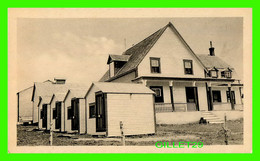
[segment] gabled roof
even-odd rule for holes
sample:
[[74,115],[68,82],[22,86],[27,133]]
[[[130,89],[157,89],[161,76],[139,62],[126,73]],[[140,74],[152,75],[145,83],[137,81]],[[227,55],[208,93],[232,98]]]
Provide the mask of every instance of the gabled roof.
[[42,103],[43,104],[50,104],[52,97],[53,96],[39,96],[39,102],[37,106],[38,106]]
[[32,101],[34,101],[34,98],[35,90],[37,90],[38,96],[51,96],[56,93],[65,93],[69,90],[67,89],[75,88],[79,88],[88,87],[87,85],[83,84],[74,83],[58,84],[41,83],[36,82],[34,85],[33,93],[32,97]]
[[51,99],[50,104],[51,104],[55,97],[56,101],[63,101],[65,97],[66,93],[56,93],[54,94],[53,95]]
[[228,68],[232,68],[232,67],[220,58],[216,56],[212,56],[203,54],[199,54],[201,55],[197,55],[202,62],[206,67],[206,68],[210,69],[208,68],[214,68],[214,67],[218,69],[220,68],[224,68],[224,69]]
[[67,91],[63,101],[65,101],[69,94],[70,93],[74,94],[73,95],[73,97],[78,98],[84,98],[89,88],[89,86],[83,86],[80,88],[72,88]]
[[112,61],[120,61],[127,62],[130,56],[131,55],[111,55],[110,53],[107,63],[108,64]]
[[207,70],[203,63],[200,60],[186,42],[174,26],[170,21],[166,26],[160,29],[148,37],[132,47],[127,50],[122,54],[124,55],[128,55],[130,56],[127,63],[116,73],[114,77],[110,78],[109,75],[109,71],[106,72],[99,81],[101,81],[100,82],[113,80],[122,76],[133,71],[135,71],[138,66],[150,50],[161,36],[168,27],[170,27],[176,34],[184,44],[190,52],[198,61],[203,67],[206,71]]
[[85,98],[93,86],[96,86],[98,89],[104,93],[112,93],[129,94],[148,94],[154,94],[154,92],[153,91],[142,84],[130,83],[124,83],[106,82],[94,82],[89,89],[85,96]]

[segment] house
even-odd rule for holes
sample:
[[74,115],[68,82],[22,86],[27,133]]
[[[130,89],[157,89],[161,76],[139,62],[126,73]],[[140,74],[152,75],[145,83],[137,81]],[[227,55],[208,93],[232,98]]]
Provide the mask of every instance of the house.
[[86,133],[92,135],[104,135],[109,137],[112,136],[121,136],[120,123],[122,124],[125,135],[151,134],[155,134],[155,120],[153,91],[141,84],[129,83],[98,82],[92,84],[87,93],[85,97],[86,99],[86,128],[87,126]]
[[209,54],[199,55],[195,54],[194,52],[171,22],[168,23],[168,24],[143,40],[125,51],[122,55],[109,55],[107,63],[109,67],[109,69],[100,80],[100,82],[114,82],[135,83],[142,84],[155,92],[155,108],[157,113],[168,112],[206,111],[227,110],[243,110],[241,92],[240,92],[243,86],[237,78],[235,69],[225,62],[215,54],[214,48],[210,42]]
[[64,98],[64,119],[65,131],[70,133],[74,132],[78,132],[80,134],[85,134],[86,132],[86,120],[85,115],[86,117],[85,104],[85,98],[84,98],[88,89],[86,86],[82,86],[81,88],[73,88],[68,90]]
[[[33,91],[33,86],[27,88],[23,90],[22,90],[17,93],[17,105],[18,113],[17,111],[18,117],[18,122],[23,123],[27,123],[32,122],[33,118],[33,102],[31,100],[32,95]],[[52,81],[48,80],[47,80],[42,83],[53,83]]]

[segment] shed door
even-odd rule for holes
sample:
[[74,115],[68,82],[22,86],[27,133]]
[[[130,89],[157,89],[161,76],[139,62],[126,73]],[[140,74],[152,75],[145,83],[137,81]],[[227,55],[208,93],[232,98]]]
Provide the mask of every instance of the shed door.
[[43,110],[42,108],[43,112],[42,123],[42,128],[47,128],[47,104],[43,104],[43,108],[42,106]]
[[105,132],[106,130],[106,123],[105,108],[105,101],[106,101],[103,93],[99,93],[101,94],[96,94],[96,132]]
[[57,102],[56,105],[56,116],[55,120],[56,118],[55,125],[55,129],[60,129],[61,127],[61,102]]
[[71,127],[72,125],[71,129],[74,130],[79,130],[79,99],[73,99],[71,103],[72,103],[71,106],[72,110],[71,108],[73,114],[72,118]]

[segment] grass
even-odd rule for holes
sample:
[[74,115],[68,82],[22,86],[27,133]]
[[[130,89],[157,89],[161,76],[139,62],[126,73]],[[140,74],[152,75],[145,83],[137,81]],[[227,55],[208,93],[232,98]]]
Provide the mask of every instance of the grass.
[[[223,124],[208,124],[206,125],[194,123],[193,124],[173,125],[157,125],[157,131],[155,135],[151,135],[126,136],[126,145],[133,146],[154,146],[157,141],[168,142],[172,145],[172,142],[188,141],[193,142],[203,142],[204,145],[224,145],[224,137],[222,134],[221,137],[218,133],[222,128]],[[122,145],[120,138],[96,138],[89,135],[85,135],[71,134],[69,135],[55,132],[53,136],[53,146],[75,146],[79,145],[100,146],[118,146]],[[50,134],[46,131],[38,131],[35,126],[29,126],[17,125],[17,145],[20,146],[36,146],[34,145],[49,146],[49,138]],[[231,134],[229,138],[229,144],[234,145],[243,144],[243,119],[238,119],[240,120],[227,121],[227,129],[231,130]]]

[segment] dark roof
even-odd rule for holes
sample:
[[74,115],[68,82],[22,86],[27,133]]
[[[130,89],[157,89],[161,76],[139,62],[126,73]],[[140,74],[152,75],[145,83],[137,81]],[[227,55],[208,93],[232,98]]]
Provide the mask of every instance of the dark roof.
[[181,40],[190,52],[199,62],[203,67],[204,68],[207,70],[203,63],[201,61],[193,51],[180,34],[170,21],[168,24],[151,35],[137,44],[127,50],[122,54],[124,55],[128,55],[130,56],[127,63],[111,78],[109,76],[109,70],[105,73],[99,81],[101,82],[106,81],[114,80],[115,79],[131,72],[135,70],[153,46],[168,27],[169,27],[174,30],[177,35]]
[[110,53],[107,63],[108,64],[112,61],[122,61],[127,62],[130,56],[131,55],[111,55]]
[[[140,63],[146,55],[156,42],[169,25],[166,25],[166,26],[160,29],[148,37],[132,47],[125,51],[123,54],[129,56],[128,62],[116,73],[114,77],[116,77],[128,72],[136,68]],[[109,71],[107,71],[99,81],[101,82],[109,79]]]
[[202,55],[197,55],[204,65],[208,68],[225,68],[223,69],[229,68],[233,68],[224,61],[220,58],[216,56],[204,55],[200,54]]

